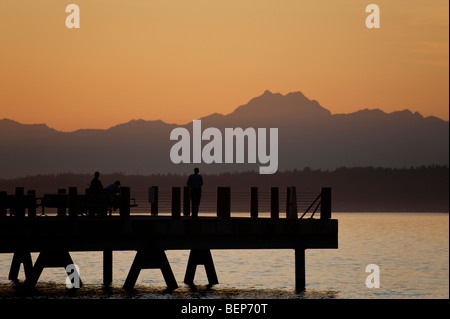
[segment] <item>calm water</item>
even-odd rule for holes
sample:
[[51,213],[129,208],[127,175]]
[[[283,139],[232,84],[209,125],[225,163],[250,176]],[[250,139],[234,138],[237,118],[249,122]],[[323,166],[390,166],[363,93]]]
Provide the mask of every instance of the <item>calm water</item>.
[[[98,252],[71,252],[74,262],[79,265],[84,286],[75,292],[66,289],[64,269],[48,268],[44,270],[35,290],[30,297],[37,298],[142,298],[161,299],[198,298],[212,299],[221,298],[282,299],[329,298],[344,299],[377,298],[381,299],[406,298],[449,298],[449,214],[418,214],[400,213],[396,214],[364,213],[334,213],[333,218],[339,219],[339,250],[306,250],[306,292],[297,295],[294,290],[294,250],[213,250],[212,254],[220,284],[208,288],[204,266],[198,266],[195,280],[196,288],[192,289],[182,283],[188,258],[189,251],[166,251],[171,266],[180,287],[171,293],[165,292],[165,283],[159,270],[142,270],[133,293],[121,289],[135,255],[134,251],[114,252],[114,280],[110,290],[102,287],[102,254]],[[23,297],[20,283],[17,287],[7,279],[12,254],[0,254],[0,298]],[[365,271],[368,264],[377,264],[380,269],[380,288],[367,289],[365,282],[368,275]],[[18,279],[25,280],[22,269]],[[38,254],[32,254],[34,262]]]

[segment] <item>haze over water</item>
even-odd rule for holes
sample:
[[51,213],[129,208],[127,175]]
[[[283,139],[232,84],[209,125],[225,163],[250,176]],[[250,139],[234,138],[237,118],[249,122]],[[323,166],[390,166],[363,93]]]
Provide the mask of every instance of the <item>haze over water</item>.
[[[34,298],[107,298],[176,299],[183,298],[206,299],[229,298],[279,299],[328,298],[345,299],[352,298],[387,299],[410,298],[417,299],[438,298],[449,298],[449,213],[438,214],[411,213],[334,213],[333,218],[339,219],[339,248],[326,250],[306,250],[306,292],[298,294],[294,291],[294,250],[213,250],[212,253],[219,281],[218,285],[207,287],[207,279],[203,266],[198,266],[195,279],[196,288],[192,289],[183,283],[189,251],[166,251],[179,288],[170,293],[165,290],[165,283],[159,269],[142,270],[134,291],[130,292],[121,289],[135,255],[135,251],[114,252],[113,283],[110,289],[102,289],[102,254],[98,252],[71,252],[72,258],[79,267],[84,286],[73,293],[65,287],[65,271],[61,268],[48,268],[43,271],[36,289],[29,297]],[[0,254],[0,298],[23,298],[20,287],[15,287],[7,278],[13,254]],[[365,271],[367,264],[377,264],[380,269],[380,288],[366,288],[365,281],[368,275]],[[22,267],[18,280],[25,280]],[[38,254],[32,253],[33,262]]]

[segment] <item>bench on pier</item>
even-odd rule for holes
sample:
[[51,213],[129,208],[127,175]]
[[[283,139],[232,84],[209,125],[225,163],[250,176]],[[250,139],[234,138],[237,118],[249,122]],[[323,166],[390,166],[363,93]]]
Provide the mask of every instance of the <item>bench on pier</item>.
[[129,215],[130,208],[137,206],[135,198],[130,198],[130,189],[127,187],[123,187],[121,192],[117,195],[105,194],[87,194],[83,195],[77,194],[77,187],[70,187],[68,194],[65,189],[59,189],[57,194],[44,194],[42,198],[37,198],[34,190],[30,190],[25,195],[23,187],[17,187],[14,195],[8,195],[7,192],[0,192],[0,217],[7,215],[7,211],[10,210],[10,216],[21,218],[25,217],[25,211],[28,210],[28,217],[35,217],[37,208],[41,207],[43,216],[47,208],[58,208],[57,215],[61,217],[66,215],[67,208],[70,216],[83,215],[91,215],[106,216],[108,212],[111,217],[113,211],[117,210],[124,211],[125,215]]

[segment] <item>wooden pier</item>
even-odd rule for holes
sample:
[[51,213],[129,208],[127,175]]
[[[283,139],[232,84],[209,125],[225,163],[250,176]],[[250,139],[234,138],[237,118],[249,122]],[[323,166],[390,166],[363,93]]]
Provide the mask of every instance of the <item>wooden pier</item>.
[[[56,194],[44,195],[39,201],[34,192],[26,193],[19,187],[13,196],[0,191],[0,253],[14,253],[8,279],[17,280],[20,265],[24,264],[25,286],[35,286],[43,269],[47,267],[65,267],[73,263],[69,252],[78,251],[103,251],[103,284],[112,284],[113,251],[134,250],[136,255],[123,288],[133,288],[141,270],[147,268],[160,268],[169,289],[176,289],[178,285],[166,255],[166,250],[190,250],[184,280],[185,284],[193,284],[197,265],[204,265],[209,283],[213,285],[219,282],[210,250],[225,249],[295,249],[295,284],[297,292],[305,289],[305,249],[338,249],[338,221],[331,218],[331,188],[322,188],[316,199],[301,216],[297,211],[295,199],[295,188],[290,188],[286,200],[286,218],[279,218],[279,207],[278,188],[271,188],[271,207],[270,218],[258,217],[258,188],[251,188],[249,205],[250,211],[249,217],[230,217],[230,188],[224,187],[217,188],[217,218],[200,216],[194,219],[189,216],[189,197],[183,195],[183,211],[181,207],[181,188],[174,187],[172,193],[172,216],[158,216],[157,186],[151,192],[151,215],[131,215],[132,202],[129,188],[123,186],[120,193],[112,198],[78,195],[76,189],[71,187],[67,193],[61,190]],[[36,212],[37,207],[57,207],[58,214],[54,216],[37,217]],[[119,216],[108,216],[107,211],[113,206],[121,211]],[[39,252],[38,257],[33,266],[31,252]],[[320,218],[312,218],[320,206]],[[96,216],[88,215],[88,211],[97,211]]]

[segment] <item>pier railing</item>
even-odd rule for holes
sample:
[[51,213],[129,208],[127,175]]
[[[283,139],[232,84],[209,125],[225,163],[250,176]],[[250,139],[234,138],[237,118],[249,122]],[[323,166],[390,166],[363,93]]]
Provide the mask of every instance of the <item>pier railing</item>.
[[[62,217],[67,216],[74,218],[78,216],[98,216],[102,217],[117,215],[126,218],[132,214],[141,215],[170,215],[174,218],[191,215],[191,208],[190,189],[186,187],[174,187],[166,189],[162,189],[157,186],[153,186],[145,191],[138,191],[133,198],[129,187],[121,187],[119,194],[110,195],[106,194],[93,195],[79,194],[77,188],[60,189],[52,194],[44,194],[37,196],[35,190],[28,190],[26,194],[23,187],[17,187],[14,194],[9,194],[4,191],[0,191],[0,217],[13,216],[19,219],[27,217],[32,218],[41,215],[47,216],[47,212],[54,212],[56,216]],[[259,213],[270,213],[270,218],[278,219],[284,212],[287,219],[294,219],[313,218],[319,214],[321,219],[331,219],[331,188],[323,187],[319,193],[303,192],[296,193],[296,187],[271,187],[269,191],[260,191],[258,187],[251,187],[248,192],[238,191],[232,192],[230,187],[217,187],[216,192],[204,191],[201,199],[200,212],[217,213],[217,217],[224,218],[231,218],[231,213],[248,214],[253,218],[261,217]]]

